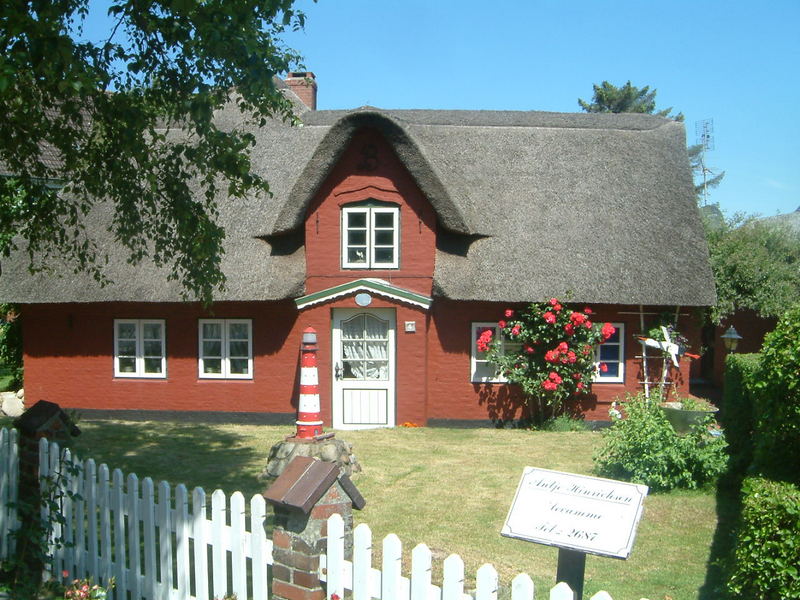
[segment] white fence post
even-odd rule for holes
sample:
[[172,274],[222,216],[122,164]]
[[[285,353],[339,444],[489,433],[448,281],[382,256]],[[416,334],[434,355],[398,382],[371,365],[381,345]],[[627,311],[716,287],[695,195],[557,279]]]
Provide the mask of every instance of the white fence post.
[[555,587],[551,589],[549,596],[550,600],[574,600],[574,594],[570,587],[564,582],[559,582]]
[[525,573],[521,573],[512,580],[512,600],[533,600],[535,591],[534,590],[534,584],[529,575]]
[[355,527],[353,535],[353,600],[370,600],[372,591],[371,580],[372,558],[372,532],[366,524],[362,523]]
[[459,555],[452,554],[444,560],[443,567],[443,600],[461,600],[464,593],[464,576],[465,570],[463,561]]
[[337,594],[340,598],[344,598],[344,549],[345,545],[344,536],[344,522],[341,515],[334,514],[327,521],[328,526],[327,537],[327,593],[329,598],[331,594]]
[[206,495],[202,488],[196,487],[192,494],[192,533],[194,537],[194,569],[196,592],[197,598],[201,600],[208,600],[208,543],[206,521]]
[[130,474],[127,479],[127,504],[129,529],[128,544],[129,574],[127,584],[132,598],[140,598],[141,594],[141,584],[142,580],[141,571],[141,558],[139,524],[141,519],[140,512],[139,485],[137,476],[134,474]]

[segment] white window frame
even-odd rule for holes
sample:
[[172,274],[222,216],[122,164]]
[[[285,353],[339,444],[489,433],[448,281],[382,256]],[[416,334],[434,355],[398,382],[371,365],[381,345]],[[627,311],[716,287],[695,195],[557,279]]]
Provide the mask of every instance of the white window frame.
[[[165,320],[161,319],[114,319],[114,376],[121,378],[154,378],[163,379],[167,377],[166,360],[166,329]],[[161,336],[159,340],[161,349],[160,356],[160,372],[156,373],[145,372],[145,358],[159,358],[155,356],[144,356],[144,325],[155,324],[160,326]],[[135,372],[123,372],[120,368],[120,358],[128,358],[128,356],[120,356],[119,345],[120,341],[119,328],[123,324],[132,324],[135,328],[135,343],[136,347],[135,354]]]
[[[253,339],[252,319],[199,319],[198,324],[198,377],[202,379],[242,379],[246,380],[253,379],[253,353],[252,349]],[[221,371],[217,373],[205,373],[205,358],[203,348],[204,341],[203,328],[204,324],[221,324],[222,335],[221,344],[222,351],[221,362]],[[243,324],[247,325],[248,359],[247,373],[231,373],[230,366],[230,341],[230,329],[233,324]]]
[[[343,268],[354,269],[368,269],[399,268],[400,241],[399,218],[399,206],[360,206],[343,206],[341,213],[341,263]],[[348,227],[348,215],[362,213],[366,215],[366,262],[353,262],[349,260]],[[376,226],[376,217],[380,214],[392,214],[392,229],[394,233],[393,254],[393,260],[389,262],[378,262],[375,258],[375,251],[378,246],[376,240],[377,232],[383,229]],[[391,247],[383,245],[382,247]]]
[[[618,347],[617,360],[600,360],[600,347],[606,344],[606,342],[600,344],[594,348],[595,364],[595,373],[593,379],[593,383],[624,383],[625,377],[625,342],[624,344],[625,323],[610,323],[618,331],[618,342],[609,345],[615,345]],[[600,362],[609,364],[614,363],[619,364],[619,371],[617,375],[606,375],[600,371]]]
[[[470,379],[472,383],[507,383],[506,377],[495,369],[495,376],[477,376],[477,368],[479,364],[491,364],[491,361],[478,357],[477,342],[479,329],[491,328],[493,331],[492,341],[497,340],[500,333],[500,328],[497,322],[472,322],[470,330]],[[501,345],[501,352],[505,353],[506,349],[520,348],[521,344],[516,342],[511,342],[500,335]]]

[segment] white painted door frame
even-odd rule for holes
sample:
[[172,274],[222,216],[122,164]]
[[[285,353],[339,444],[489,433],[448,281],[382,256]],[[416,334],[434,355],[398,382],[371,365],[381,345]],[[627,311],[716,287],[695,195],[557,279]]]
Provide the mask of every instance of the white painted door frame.
[[342,308],[333,310],[332,335],[333,362],[332,409],[332,421],[334,429],[362,429],[395,426],[396,340],[396,314],[393,308]]

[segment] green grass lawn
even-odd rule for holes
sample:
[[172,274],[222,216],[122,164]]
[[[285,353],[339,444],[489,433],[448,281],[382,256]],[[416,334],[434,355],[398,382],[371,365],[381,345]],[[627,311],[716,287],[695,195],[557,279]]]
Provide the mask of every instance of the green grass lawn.
[[[336,433],[351,443],[364,471],[353,479],[368,502],[364,510],[356,514],[356,522],[365,522],[371,527],[376,551],[385,535],[395,532],[403,542],[407,556],[416,543],[426,542],[438,560],[433,577],[440,577],[441,559],[454,552],[464,559],[470,579],[480,565],[488,561],[498,569],[503,587],[520,571],[532,575],[540,596],[554,584],[557,549],[503,537],[499,533],[525,465],[592,475],[592,453],[602,442],[601,434],[586,432],[559,433],[485,429],[398,428],[394,429]],[[83,432],[74,445],[78,453],[124,471],[211,490],[241,491],[247,496],[264,491],[257,480],[271,446],[293,431],[288,427],[85,421],[79,424]],[[591,556],[587,557],[585,599],[603,588],[617,600],[678,600],[703,598],[698,589],[704,584],[709,551],[716,524],[715,501],[713,491],[655,494],[648,497],[631,557],[626,561]]]

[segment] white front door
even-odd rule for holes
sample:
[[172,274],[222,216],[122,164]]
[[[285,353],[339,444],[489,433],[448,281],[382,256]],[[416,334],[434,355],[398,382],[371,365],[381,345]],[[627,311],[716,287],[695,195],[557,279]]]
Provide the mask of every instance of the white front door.
[[332,415],[333,427],[337,429],[359,429],[395,426],[395,338],[396,318],[394,309],[335,309],[333,327],[333,372]]

